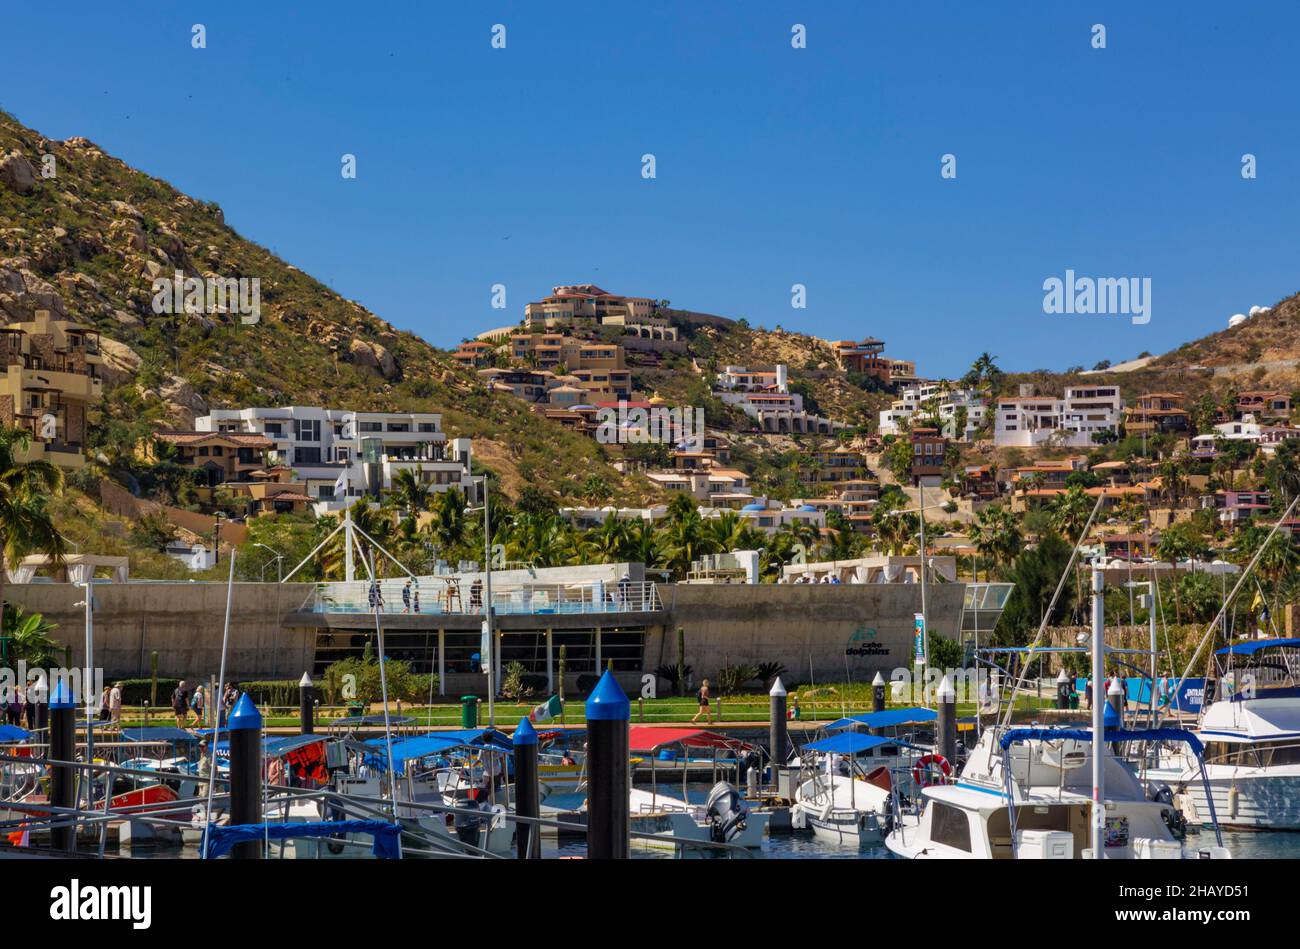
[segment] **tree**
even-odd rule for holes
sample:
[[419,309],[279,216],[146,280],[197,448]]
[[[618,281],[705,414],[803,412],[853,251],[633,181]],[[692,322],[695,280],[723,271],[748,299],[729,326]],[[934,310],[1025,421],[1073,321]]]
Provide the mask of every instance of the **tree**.
[[1001,504],[993,504],[978,512],[969,535],[980,556],[998,566],[1006,565],[1013,560],[1021,548],[1023,541],[1019,523],[1013,512]]
[[62,490],[64,482],[63,472],[53,464],[43,461],[19,461],[20,457],[31,447],[32,434],[22,429],[0,429],[0,553],[4,559],[0,566],[0,612],[4,606],[4,585],[8,568],[16,568],[24,557],[31,554],[41,554],[61,563],[65,553],[65,540],[57,529],[47,508],[48,496]]
[[[1026,550],[1017,557],[1007,579],[1015,585],[994,632],[994,641],[1000,645],[1026,645],[1030,640],[1030,630],[1036,631],[1042,622],[1062,574],[1071,557],[1073,547],[1054,534],[1047,534],[1035,548]],[[1048,623],[1062,623],[1073,609],[1074,591],[1066,584]]]
[[55,657],[62,651],[63,646],[48,635],[56,626],[46,621],[40,613],[26,613],[19,604],[5,604],[3,618],[3,635],[0,640],[4,647],[0,651],[0,662],[11,667],[22,661],[33,667],[48,667],[54,664]]

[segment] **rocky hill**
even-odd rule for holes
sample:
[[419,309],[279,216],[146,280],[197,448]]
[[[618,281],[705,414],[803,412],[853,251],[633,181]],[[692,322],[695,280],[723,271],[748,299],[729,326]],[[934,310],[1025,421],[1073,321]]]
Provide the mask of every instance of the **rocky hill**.
[[[195,415],[217,406],[296,404],[344,405],[360,409],[440,411],[449,436],[470,435],[477,440],[476,453],[513,495],[529,483],[566,495],[592,474],[602,477],[620,499],[645,495],[645,481],[623,477],[605,462],[599,445],[543,421],[514,399],[487,394],[473,377],[417,336],[399,331],[355,301],[350,301],[234,230],[216,203],[193,198],[111,156],[85,138],[52,141],[0,111],[0,321],[28,320],[40,308],[95,326],[102,332],[107,366],[105,398],[91,419],[100,442],[94,448],[112,455],[150,426],[190,426]],[[250,325],[234,310],[172,314],[156,312],[154,280],[171,278],[178,271],[186,278],[257,278],[260,282],[260,321]]]

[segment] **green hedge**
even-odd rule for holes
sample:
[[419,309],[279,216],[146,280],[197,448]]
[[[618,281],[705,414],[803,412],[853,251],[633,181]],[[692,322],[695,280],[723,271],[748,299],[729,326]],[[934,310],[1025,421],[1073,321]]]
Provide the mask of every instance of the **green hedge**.
[[[123,704],[130,706],[142,706],[150,700],[152,682],[151,678],[134,678],[130,679],[114,680],[122,682]],[[180,680],[175,678],[165,678],[160,676],[157,680],[157,704],[153,707],[160,707],[169,708],[172,694],[179,684]]]

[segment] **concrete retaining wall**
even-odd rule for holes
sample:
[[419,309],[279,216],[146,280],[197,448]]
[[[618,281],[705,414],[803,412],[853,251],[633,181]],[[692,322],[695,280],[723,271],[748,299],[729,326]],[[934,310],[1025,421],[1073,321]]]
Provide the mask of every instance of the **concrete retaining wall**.
[[[662,585],[663,614],[637,614],[638,622],[648,622],[644,661],[645,671],[676,662],[676,628],[685,628],[687,657],[697,682],[728,664],[781,662],[796,681],[868,681],[877,673],[911,665],[914,614],[920,610],[920,588],[915,584],[820,585]],[[151,650],[159,652],[159,674],[170,678],[215,675],[219,665],[226,592],[224,583],[177,583],[96,584],[95,659],[109,677],[147,677]],[[294,678],[314,666],[315,626],[284,622],[306,601],[312,589],[310,584],[238,583],[235,589],[228,669],[231,678]],[[6,597],[58,624],[54,638],[74,646],[74,664],[80,664],[84,637],[82,589],[65,584],[8,585]],[[964,584],[948,583],[928,588],[931,632],[956,639]],[[455,627],[431,615],[392,617],[392,626]],[[597,616],[614,627],[617,613],[571,618],[593,626]],[[556,624],[556,616],[537,616],[537,629]],[[511,614],[507,628],[519,630],[526,617]],[[357,629],[371,629],[368,615],[355,616]]]
[[[108,678],[147,677],[150,673],[150,652],[158,651],[160,677],[208,677],[219,670],[226,601],[225,583],[161,583],[95,584],[95,663]],[[227,660],[228,678],[296,678],[310,668],[315,645],[315,630],[281,628],[278,618],[302,604],[311,590],[310,584],[237,583],[234,589],[230,644]],[[84,597],[83,588],[61,583],[6,585],[5,598],[57,624],[52,637],[73,647],[73,665],[84,663],[84,607],[74,605]]]

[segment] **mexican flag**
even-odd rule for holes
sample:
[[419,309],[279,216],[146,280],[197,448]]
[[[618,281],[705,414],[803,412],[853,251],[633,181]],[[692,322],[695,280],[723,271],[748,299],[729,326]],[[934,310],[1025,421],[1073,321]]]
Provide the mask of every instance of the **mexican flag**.
[[558,695],[554,695],[545,702],[533,709],[529,716],[530,721],[535,722],[543,722],[557,717],[561,714],[562,702]]

